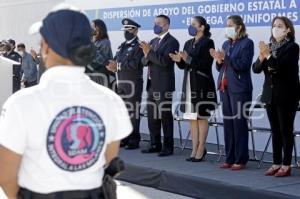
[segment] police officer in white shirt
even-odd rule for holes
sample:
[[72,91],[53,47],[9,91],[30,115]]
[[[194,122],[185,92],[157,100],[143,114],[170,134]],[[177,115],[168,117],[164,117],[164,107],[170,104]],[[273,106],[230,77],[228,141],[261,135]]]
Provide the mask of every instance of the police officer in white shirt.
[[16,198],[20,189],[20,198],[39,199],[95,199],[102,198],[99,191],[102,185],[102,180],[104,173],[104,167],[110,163],[118,154],[120,140],[128,136],[133,129],[124,103],[119,96],[110,90],[91,81],[84,73],[84,66],[92,60],[94,49],[90,39],[92,32],[89,21],[85,15],[79,12],[70,10],[52,11],[43,21],[42,26],[39,31],[42,37],[41,48],[42,57],[47,69],[40,81],[39,85],[19,91],[8,99],[3,107],[0,122],[0,185],[9,198]]

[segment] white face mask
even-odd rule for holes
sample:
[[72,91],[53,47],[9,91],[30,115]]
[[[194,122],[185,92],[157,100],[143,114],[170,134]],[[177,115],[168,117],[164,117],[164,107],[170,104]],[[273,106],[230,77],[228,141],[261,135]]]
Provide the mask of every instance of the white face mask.
[[286,29],[284,28],[274,27],[272,30],[273,37],[276,39],[280,39],[285,37],[286,35]]
[[19,52],[20,56],[23,57],[24,56],[24,52],[20,51]]
[[226,38],[233,39],[235,39],[237,35],[237,33],[235,29],[235,27],[226,27],[225,30],[225,34]]

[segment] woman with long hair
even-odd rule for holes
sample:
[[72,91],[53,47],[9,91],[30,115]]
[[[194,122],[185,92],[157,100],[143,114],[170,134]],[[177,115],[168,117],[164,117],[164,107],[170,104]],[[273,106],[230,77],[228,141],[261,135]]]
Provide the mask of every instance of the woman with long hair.
[[291,176],[291,165],[293,146],[294,144],[293,129],[295,117],[299,101],[299,91],[300,87],[299,78],[299,67],[298,63],[299,59],[299,46],[295,42],[295,30],[292,22],[287,17],[277,17],[273,18],[270,42],[268,45],[262,41],[259,44],[260,53],[259,57],[253,66],[253,72],[258,73],[264,72],[265,79],[261,101],[266,104],[266,108],[272,132],[273,156],[273,165],[266,171],[265,175],[280,177]]
[[213,59],[210,55],[209,50],[214,48],[214,43],[211,39],[210,26],[203,17],[197,16],[193,18],[191,25],[188,29],[189,35],[193,37],[193,38],[187,41],[184,46],[184,50],[175,54],[170,54],[171,57],[176,63],[180,69],[184,70],[183,92],[181,110],[184,114],[183,117],[190,121],[190,125],[192,138],[192,152],[187,161],[200,162],[205,159],[207,152],[205,145],[209,128],[208,119],[210,116],[210,111],[215,109],[217,101],[216,98],[216,90],[212,72]]
[[113,59],[113,56],[111,48],[111,43],[108,36],[107,27],[103,20],[97,19],[92,22],[93,32],[93,41],[96,48],[96,54],[94,59],[93,62],[86,67],[86,73],[88,73],[91,79],[96,82],[107,87],[111,87],[111,84],[114,73],[113,73],[106,69],[106,65],[108,65],[109,61]]
[[211,55],[217,60],[217,70],[220,72],[218,80],[218,86],[221,98],[224,124],[224,131],[225,143],[226,159],[225,163],[221,165],[221,168],[235,170],[239,170],[244,169],[249,159],[248,148],[248,131],[249,133],[247,117],[248,118],[247,112],[252,100],[252,91],[253,89],[251,77],[251,69],[254,53],[254,45],[252,40],[248,38],[245,25],[242,18],[236,14],[227,18],[226,36],[228,40],[224,42],[221,51],[211,50]]

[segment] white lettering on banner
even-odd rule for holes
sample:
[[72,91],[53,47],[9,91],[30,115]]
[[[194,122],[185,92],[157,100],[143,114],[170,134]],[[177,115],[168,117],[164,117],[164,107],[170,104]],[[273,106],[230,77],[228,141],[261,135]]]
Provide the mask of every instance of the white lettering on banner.
[[204,5],[200,5],[198,8],[198,14],[207,14],[224,13],[230,13],[243,12],[245,9],[245,4],[242,2],[238,3],[230,3],[220,4]]
[[295,8],[297,8],[297,4],[296,4],[295,0],[291,0],[290,6],[289,7],[290,9]]
[[247,14],[242,14],[241,16],[243,19],[245,23],[270,23],[274,17],[275,18],[277,16],[284,16],[292,20],[293,21],[298,21],[298,13],[296,12],[284,12],[282,13],[265,13]]
[[103,14],[103,19],[107,19],[122,18],[130,18],[139,17],[143,16],[141,14],[141,10],[137,9],[133,9],[129,10],[122,10],[108,11],[104,11]]
[[181,10],[182,14],[183,15],[195,15],[196,14],[193,6],[188,6],[186,7],[182,7],[182,12]]
[[[224,24],[223,17],[221,16],[207,16],[209,17],[205,17],[208,24],[213,25],[215,25]],[[188,17],[186,21],[186,23],[188,26],[191,25],[192,19],[193,19],[192,17]]]
[[169,16],[175,16],[180,14],[180,9],[177,7],[171,7],[169,8],[160,8],[154,9],[153,16],[155,16],[163,14]]
[[120,20],[127,17],[140,20],[138,21],[144,24],[143,29],[148,29],[152,28],[153,18],[154,17],[161,14],[168,15],[174,23],[172,23],[172,27],[176,29],[184,28],[189,25],[190,25],[192,17],[198,15],[203,16],[212,27],[213,28],[221,28],[226,26],[227,17],[230,15],[235,14],[242,16],[247,26],[265,26],[270,24],[275,16],[285,16],[292,20],[297,25],[299,25],[299,4],[300,0],[253,0],[249,1],[245,0],[233,0],[229,1],[221,0],[219,1],[195,2],[175,4],[153,5],[147,6],[131,7],[104,9],[100,9],[98,13],[100,13],[102,19],[110,25],[110,30],[119,30],[120,24]]
[[279,0],[273,1],[275,0],[271,0],[269,1],[256,1],[248,2],[248,10],[251,11],[260,11],[275,10],[286,9],[285,1],[283,0]]

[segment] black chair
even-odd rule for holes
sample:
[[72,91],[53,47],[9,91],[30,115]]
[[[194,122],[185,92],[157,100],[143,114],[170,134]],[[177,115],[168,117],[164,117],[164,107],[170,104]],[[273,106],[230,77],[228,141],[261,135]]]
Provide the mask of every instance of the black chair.
[[258,110],[265,109],[265,105],[260,101],[262,95],[260,93],[255,99],[254,103],[252,103],[249,109],[248,123],[249,129],[249,134],[251,139],[252,149],[253,159],[251,159],[255,161],[259,161],[259,160],[256,154],[256,147],[255,142],[254,133],[261,132],[269,132],[271,131],[267,128],[261,127],[257,127],[253,126],[253,117],[254,113]]
[[[300,131],[295,130],[294,133],[294,153],[295,165],[293,166],[298,167],[300,167],[300,164],[298,160],[297,146],[296,139],[300,137]],[[300,114],[300,103],[298,109],[297,113],[298,111]]]
[[[258,127],[252,127],[248,130],[250,130],[254,132],[252,133],[259,132],[269,133],[269,136],[263,152],[260,159],[259,158],[258,168],[262,168],[261,167],[264,162],[272,163],[272,162],[264,160],[264,156],[269,147],[270,144],[272,139],[272,132],[270,128]],[[295,165],[291,165],[294,167],[300,167],[300,163],[298,161],[297,147],[296,142],[296,140],[299,136],[300,138],[300,131],[294,131],[294,157]],[[256,108],[259,108],[259,106],[263,106],[260,108],[264,108],[265,110],[265,105],[263,104],[260,105],[258,104],[257,103]],[[299,105],[298,112],[300,111],[300,107]]]
[[[183,136],[182,130],[181,123],[183,120],[183,118],[181,118],[176,115],[178,111],[177,109],[178,109],[176,106],[175,113],[173,113],[174,119],[174,121],[178,122],[179,130],[179,140],[180,144],[179,146],[175,145],[174,147],[177,148],[181,148],[182,150],[183,144],[183,139],[182,134]],[[145,106],[141,109],[140,116],[142,120],[142,118],[146,118],[148,117],[147,110],[147,106]],[[149,142],[151,141],[148,139],[143,139],[140,141]]]
[[[144,119],[142,118],[147,118],[148,114],[147,116],[147,106],[143,106],[145,107],[141,107],[140,116],[140,120]],[[148,139],[143,139],[142,137],[141,141],[146,142],[150,142],[150,140]]]
[[174,117],[174,121],[177,122],[179,135],[180,139],[180,147],[183,152],[187,147],[186,146],[191,133],[190,130],[187,132],[187,135],[185,139],[184,140],[184,144],[183,141],[183,137],[182,122],[188,122],[188,120],[184,119],[180,113],[180,104],[178,104],[175,109],[173,117]]
[[[189,122],[189,120],[183,118],[180,109],[180,104],[176,106],[174,114],[174,119],[177,123],[180,137],[181,146],[181,150],[183,151],[186,149],[192,149],[189,147],[187,147],[187,144],[191,135],[191,133],[190,129],[186,131],[186,136],[183,140],[183,133],[182,126],[182,122]],[[218,128],[221,126],[223,126],[223,123],[219,122],[217,122],[216,113],[216,111],[212,111],[212,114],[209,120],[209,125],[215,127],[216,136],[218,152],[217,153],[209,151],[208,154],[209,154],[219,155],[218,162],[224,154],[222,152],[219,139],[219,133]]]

